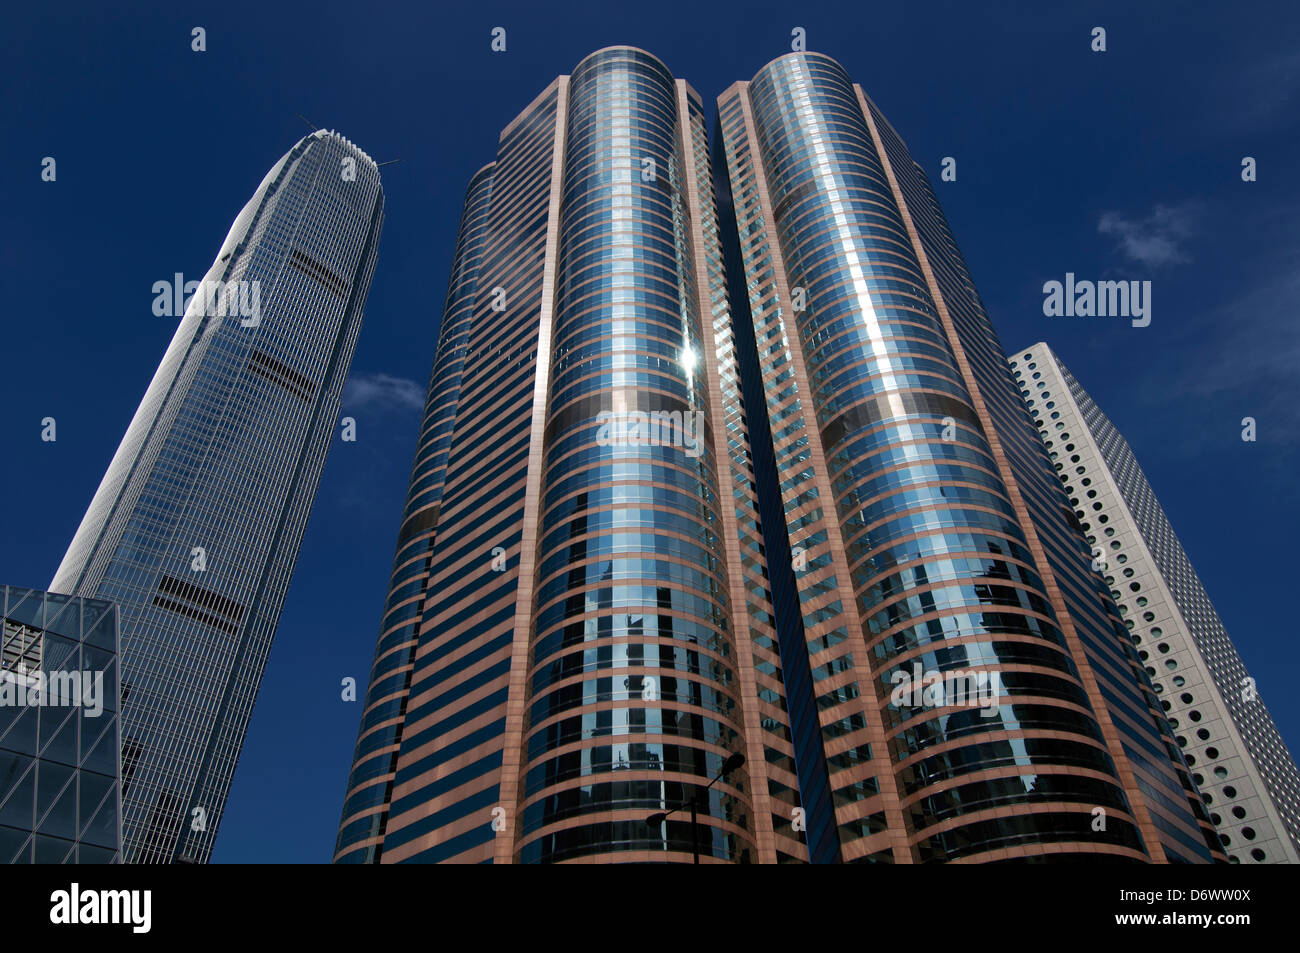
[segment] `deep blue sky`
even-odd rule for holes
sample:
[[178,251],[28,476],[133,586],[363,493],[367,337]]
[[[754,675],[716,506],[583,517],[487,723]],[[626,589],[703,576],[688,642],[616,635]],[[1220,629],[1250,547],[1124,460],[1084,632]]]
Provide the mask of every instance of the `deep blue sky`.
[[[271,165],[308,129],[295,113],[346,135],[386,166],[387,219],[345,409],[359,420],[357,443],[334,443],[270,659],[213,860],[324,862],[330,857],[361,706],[340,701],[341,678],[367,681],[465,183],[494,153],[497,134],[551,79],[600,46],[630,43],[655,53],[711,103],[725,87],[787,51],[792,27],[806,28],[810,48],[835,56],[885,112],[930,174],[1006,349],[1047,339],[1127,436],[1292,749],[1300,748],[1300,650],[1294,614],[1300,423],[1300,230],[1300,14],[1294,4],[1074,3],[1055,13],[1042,4],[800,3],[600,2],[541,4],[248,3],[95,5],[54,2],[14,5],[0,37],[0,285],[3,374],[0,582],[47,585],[176,327],[151,313],[153,282],[207,271],[233,219]],[[1044,317],[1042,283],[1071,271],[1080,277],[1152,280],[1153,324],[1137,330],[1121,319]],[[957,182],[937,181],[942,156],[957,158]],[[507,28],[508,52],[489,51],[491,27]],[[57,443],[40,442],[40,418],[57,418]],[[1091,27],[1108,29],[1108,52],[1089,50]],[[1258,419],[1258,443],[1241,442],[1242,417]],[[207,53],[190,51],[191,27],[207,29]],[[1240,160],[1258,159],[1258,182],[1241,182]],[[57,182],[40,181],[42,157],[57,158]]]

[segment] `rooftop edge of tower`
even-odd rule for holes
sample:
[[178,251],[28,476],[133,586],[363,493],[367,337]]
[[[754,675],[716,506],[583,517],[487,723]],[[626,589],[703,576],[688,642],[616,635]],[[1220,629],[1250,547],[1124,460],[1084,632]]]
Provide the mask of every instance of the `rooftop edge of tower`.
[[305,138],[314,139],[334,138],[341,142],[350,150],[355,152],[368,163],[372,166],[377,168],[377,163],[367,152],[345,136],[332,129],[318,129]]

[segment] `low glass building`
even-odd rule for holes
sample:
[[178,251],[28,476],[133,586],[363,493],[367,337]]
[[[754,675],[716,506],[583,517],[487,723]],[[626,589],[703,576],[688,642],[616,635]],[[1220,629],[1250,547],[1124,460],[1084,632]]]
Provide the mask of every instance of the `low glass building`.
[[114,863],[120,861],[118,619],[115,605],[109,601],[55,594],[27,588],[0,586],[0,604],[3,608],[3,634],[0,638],[0,861],[11,863]]

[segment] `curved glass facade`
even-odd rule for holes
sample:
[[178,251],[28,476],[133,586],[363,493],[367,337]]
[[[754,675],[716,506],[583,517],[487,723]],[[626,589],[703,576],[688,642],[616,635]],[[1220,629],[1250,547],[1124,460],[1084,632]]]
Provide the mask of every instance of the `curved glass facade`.
[[475,174],[468,187],[441,321],[438,348],[427,393],[425,408],[385,606],[334,855],[336,863],[376,863],[381,853],[421,618],[430,594],[428,586],[435,546],[435,531],[445,482],[449,448],[457,414],[479,267],[487,228],[486,213],[490,203],[493,166],[489,165]]
[[[997,337],[928,180],[895,131],[858,89],[880,153],[888,163],[897,196],[915,233],[914,246],[929,271],[930,284],[969,386],[983,408],[999,467],[1017,510],[1023,510],[1026,536],[1067,646],[1073,657],[1147,853],[1152,860],[1175,863],[1221,861],[1224,857],[1152,687],[1125,635],[1120,613],[1101,576],[1092,569],[1092,554],[1060,484],[1049,465],[1032,422],[1018,398]],[[1110,819],[1115,813],[1098,802],[1090,810],[1103,809]]]
[[[709,427],[694,428],[708,409],[684,180],[683,129],[674,79],[657,60],[636,50],[614,50],[588,57],[570,77],[562,211],[560,219],[549,401],[543,466],[532,650],[529,670],[519,855],[523,861],[556,861],[613,851],[689,850],[689,827],[679,815],[652,829],[645,816],[695,797],[707,805],[699,835],[702,852],[727,861],[752,854],[748,801],[730,779],[705,790],[743,734],[727,584],[720,544],[722,495]],[[639,414],[667,422],[661,434],[631,434]]]
[[[742,703],[754,690],[755,657],[737,655],[736,626],[771,629],[761,570],[748,573],[758,613],[750,614],[736,515],[754,512],[746,458],[725,442],[719,458],[716,431],[743,428],[701,101],[649,53],[614,47],[592,55],[542,93],[502,134],[490,180],[471,184],[440,340],[439,363],[458,353],[456,394],[432,384],[426,427],[438,416],[446,444],[439,477],[413,471],[411,498],[441,499],[408,511],[336,852],[339,862],[564,862],[607,854],[621,860],[690,861],[694,847],[714,861],[754,861],[758,837],[771,838],[771,817],[756,821],[752,788],[766,775],[757,714]],[[417,522],[429,548],[400,556]],[[748,764],[718,777],[728,756],[744,752]],[[650,827],[649,815],[676,808],[664,823]],[[696,801],[700,824],[690,827],[689,800]],[[458,277],[473,258],[473,281]],[[754,527],[745,539],[761,552]]]
[[[697,847],[704,862],[985,862],[1102,857],[1130,861],[1215,859],[1154,695],[1122,638],[1114,603],[1083,557],[1086,550],[999,353],[1000,348],[926,180],[890,127],[837,63],[816,54],[786,55],[720,96],[712,154],[698,95],[647,52],[621,46],[596,52],[550,86],[501,133],[481,234],[481,253],[467,328],[445,317],[442,348],[463,333],[465,355],[443,478],[413,477],[413,487],[443,483],[427,570],[395,573],[390,604],[420,605],[419,631],[375,676],[340,837],[338,859],[393,862],[690,862]],[[397,672],[410,657],[409,691]]]
[[240,289],[241,302],[258,302],[251,313],[222,307],[196,292],[50,587],[54,591],[113,600],[120,612],[123,858],[127,862],[207,862],[330,442],[337,431],[342,389],[352,357],[376,260],[384,197],[376,163],[344,137],[321,130],[303,139],[273,167],[237,218],[204,282]]
[[[1089,660],[1080,656],[1072,613],[1090,613],[1100,633],[1114,633],[1095,588],[1078,606],[1067,604],[1026,504],[1002,432],[1024,422],[1000,418],[984,394],[1008,387],[972,364],[972,334],[996,343],[922,172],[838,63],[815,53],[781,57],[719,98],[719,118],[737,224],[736,265],[743,266],[789,539],[803,560],[797,583],[843,859],[884,862],[977,859],[1087,852],[1146,860],[1155,831],[1144,810],[1135,810],[1124,739],[1112,727]],[[1176,824],[1207,860],[1210,854],[1185,800]],[[1147,743],[1160,750],[1159,727],[1148,711],[1135,717]],[[1091,825],[1095,807],[1108,815],[1104,828]],[[1167,776],[1175,805],[1181,793],[1171,770]],[[928,244],[927,229],[944,238]]]

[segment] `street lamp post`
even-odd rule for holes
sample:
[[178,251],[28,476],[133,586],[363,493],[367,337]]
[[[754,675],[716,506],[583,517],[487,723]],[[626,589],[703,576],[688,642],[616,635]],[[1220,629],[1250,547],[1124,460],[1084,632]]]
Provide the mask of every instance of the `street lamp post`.
[[[699,792],[695,790],[691,797],[667,811],[656,813],[647,818],[646,823],[653,828],[662,825],[670,815],[689,806],[691,817],[693,864],[700,864],[698,813]],[[739,753],[733,753],[725,761],[717,774],[706,787],[706,793],[718,780],[745,764],[745,757]]]

